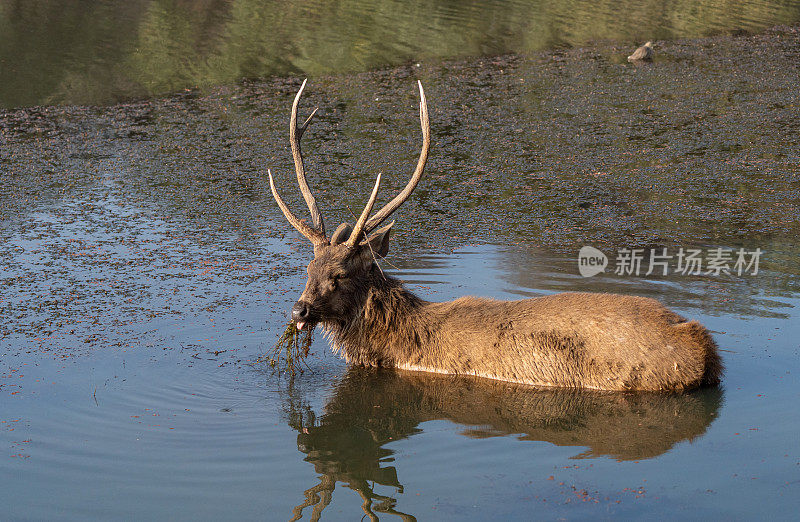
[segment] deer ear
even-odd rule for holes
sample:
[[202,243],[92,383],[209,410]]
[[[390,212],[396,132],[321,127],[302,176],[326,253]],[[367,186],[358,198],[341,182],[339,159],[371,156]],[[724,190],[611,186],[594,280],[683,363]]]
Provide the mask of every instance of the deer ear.
[[345,223],[340,224],[332,236],[330,241],[331,245],[337,245],[346,241],[349,237],[352,231],[352,227],[349,223],[343,222]]
[[377,258],[381,258],[387,255],[389,248],[389,240],[391,232],[391,229],[395,222],[394,221],[374,232],[365,240],[361,242],[362,250],[362,255],[367,256],[371,262],[373,255]]

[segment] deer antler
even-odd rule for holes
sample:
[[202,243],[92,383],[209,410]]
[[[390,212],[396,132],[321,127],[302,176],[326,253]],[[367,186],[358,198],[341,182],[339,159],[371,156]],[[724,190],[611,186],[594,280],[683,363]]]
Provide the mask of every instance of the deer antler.
[[430,125],[426,100],[423,88],[420,81],[418,81],[420,96],[420,118],[423,137],[423,144],[417,166],[409,182],[400,194],[399,194],[376,213],[373,217],[368,220],[364,229],[365,234],[370,232],[384,221],[406,201],[417,185],[423,172],[427,159],[430,146]]
[[296,229],[313,243],[315,247],[326,242],[326,238],[323,233],[315,229],[294,215],[279,195],[275,187],[274,181],[270,169],[268,169],[269,180],[272,193],[279,207],[282,211],[287,219]]
[[[329,242],[326,236],[323,219],[313,195],[310,190],[306,180],[300,144],[300,140],[317,110],[313,111],[302,126],[297,126],[297,116],[299,101],[307,81],[305,79],[293,102],[290,123],[290,142],[299,186],[312,216],[313,227],[296,217],[277,193],[271,173],[268,169],[271,190],[275,199],[288,221],[317,247]],[[424,170],[430,146],[430,126],[426,99],[421,82],[418,81],[420,96],[420,118],[423,137],[423,144],[416,168],[405,188],[370,219],[369,215],[375,203],[381,178],[379,174],[369,200],[347,241],[348,246],[353,247],[367,234],[383,222],[406,201],[417,185]]]
[[324,237],[325,233],[324,223],[315,199],[309,188],[305,176],[304,166],[300,144],[300,140],[303,134],[310,123],[318,108],[315,108],[301,127],[297,128],[297,121],[299,101],[306,85],[307,79],[305,79],[293,102],[290,123],[290,142],[298,181],[301,191],[311,213],[314,226]]
[[300,139],[317,111],[316,107],[301,127],[297,126],[297,117],[299,101],[307,81],[305,79],[293,102],[290,121],[290,142],[299,186],[312,216],[313,228],[296,217],[277,193],[272,176],[268,169],[271,191],[277,203],[287,219],[293,226],[313,243],[315,247],[327,243],[323,219],[313,195],[310,190],[306,180],[300,144]]
[[353,248],[359,243],[363,236],[365,224],[373,207],[376,200],[381,179],[381,175],[379,172],[375,184],[369,199],[349,237],[346,243],[348,247]]

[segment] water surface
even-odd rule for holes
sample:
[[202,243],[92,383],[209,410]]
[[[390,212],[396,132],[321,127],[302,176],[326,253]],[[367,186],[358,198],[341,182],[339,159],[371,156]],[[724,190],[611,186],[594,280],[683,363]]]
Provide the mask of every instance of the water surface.
[[[306,371],[292,380],[255,361],[272,347],[303,284],[311,247],[285,221],[270,196],[264,172],[271,167],[284,196],[298,213],[304,209],[294,182],[286,132],[289,104],[301,80],[280,78],[104,107],[41,107],[0,112],[2,183],[0,190],[0,469],[4,517],[14,519],[158,518],[183,519],[315,518],[350,520],[362,517],[477,520],[547,518],[793,518],[800,506],[798,299],[800,168],[797,119],[800,35],[793,27],[756,34],[664,42],[653,65],[637,67],[625,63],[627,44],[602,43],[578,49],[430,63],[313,80],[302,108],[321,107],[304,141],[309,178],[330,228],[359,211],[379,170],[386,176],[380,204],[406,183],[420,148],[415,79],[422,79],[429,98],[434,141],[424,181],[399,213],[391,254],[384,267],[428,300],[445,300],[468,294],[510,299],[572,289],[652,296],[708,326],[719,343],[727,370],[722,386],[685,394],[622,394],[543,390],[478,380],[348,368],[317,338]],[[577,251],[588,243],[610,254],[621,248],[761,248],[764,252],[759,274],[648,277],[578,274]]]

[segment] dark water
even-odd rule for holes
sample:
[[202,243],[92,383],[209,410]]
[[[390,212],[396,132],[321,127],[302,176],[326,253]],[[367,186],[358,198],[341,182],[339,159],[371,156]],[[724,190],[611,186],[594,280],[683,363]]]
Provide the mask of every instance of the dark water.
[[0,1],[0,108],[50,104],[101,104],[194,88],[203,89],[271,75],[318,75],[354,72],[410,62],[434,62],[443,58],[495,55],[584,45],[590,42],[614,40],[633,47],[647,41],[757,31],[774,25],[800,21],[800,4],[797,0],[685,1],[556,2],[513,0],[426,1],[410,3],[393,0],[366,1],[362,0],[293,2],[252,0],[131,0],[123,3],[106,0],[81,1],[59,0]]
[[[272,347],[301,288],[312,249],[285,221],[270,197],[265,168],[272,168],[283,193],[296,212],[304,209],[293,176],[286,134],[289,104],[301,81],[296,78],[255,81],[101,108],[66,106],[0,111],[0,466],[2,519],[312,519],[353,520],[368,516],[429,519],[634,518],[793,519],[800,508],[798,246],[800,203],[799,32],[786,26],[760,34],[663,41],[653,65],[627,65],[628,43],[602,43],[571,50],[423,63],[310,81],[303,108],[321,107],[303,143],[310,180],[330,227],[359,211],[378,170],[386,175],[381,202],[402,186],[413,167],[420,143],[414,82],[421,78],[429,98],[434,142],[425,178],[399,214],[391,255],[384,266],[428,300],[445,300],[468,294],[512,299],[571,289],[649,295],[709,326],[721,348],[727,370],[722,387],[678,395],[601,393],[543,390],[477,380],[347,368],[317,337],[305,372],[292,380],[255,361]],[[613,274],[614,253],[622,248],[763,250],[758,274],[638,276]],[[577,252],[591,244],[612,257],[608,273],[585,279],[578,274]],[[131,13],[150,12],[155,4],[130,4]],[[32,9],[26,4],[3,4],[3,11]],[[227,14],[240,4],[219,3],[216,8]]]

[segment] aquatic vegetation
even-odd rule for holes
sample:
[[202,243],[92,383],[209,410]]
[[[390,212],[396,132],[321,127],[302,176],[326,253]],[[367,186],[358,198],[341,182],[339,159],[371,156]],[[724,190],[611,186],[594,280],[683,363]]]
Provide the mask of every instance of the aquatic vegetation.
[[297,370],[303,372],[299,365],[300,361],[307,366],[305,359],[309,354],[312,341],[314,328],[310,326],[301,331],[297,327],[295,321],[290,321],[276,343],[272,351],[260,357],[257,362],[262,363],[266,363],[276,370],[294,375]]

